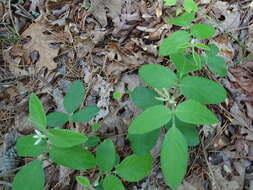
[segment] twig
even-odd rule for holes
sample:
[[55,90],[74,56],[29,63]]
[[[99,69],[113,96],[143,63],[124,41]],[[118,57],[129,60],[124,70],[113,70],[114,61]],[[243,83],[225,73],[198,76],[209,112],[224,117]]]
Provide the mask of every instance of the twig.
[[203,151],[204,157],[208,167],[212,180],[211,181],[212,185],[211,183],[212,187],[216,187],[218,188],[214,188],[217,189],[221,190],[218,186],[216,182],[214,174],[210,165],[207,157],[206,150],[204,149],[205,147],[204,148],[203,137],[201,140],[201,144]]
[[11,0],[9,0],[8,3],[8,9],[10,10],[8,10],[12,24],[13,24],[13,28],[14,28],[16,34],[19,36],[19,34],[16,27],[13,17],[11,10]]

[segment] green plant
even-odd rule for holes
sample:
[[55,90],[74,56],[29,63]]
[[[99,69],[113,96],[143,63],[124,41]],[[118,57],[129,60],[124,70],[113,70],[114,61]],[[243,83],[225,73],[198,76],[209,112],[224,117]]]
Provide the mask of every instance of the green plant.
[[[192,73],[200,70],[205,66],[223,78],[227,73],[226,65],[222,57],[217,56],[218,48],[213,44],[206,45],[200,41],[210,38],[215,34],[215,30],[212,26],[205,24],[192,24],[199,7],[192,0],[184,0],[183,7],[186,12],[167,21],[171,24],[184,27],[186,29],[172,33],[160,45],[159,52],[160,56],[168,56],[175,67],[176,73],[164,66],[152,64],[142,66],[139,71],[140,78],[146,83],[148,87],[140,86],[130,93],[132,101],[137,107],[144,111],[134,119],[128,129],[128,138],[134,153],[121,160],[111,139],[104,139],[101,143],[100,138],[96,136],[96,132],[100,126],[98,122],[93,124],[89,134],[83,134],[70,130],[57,128],[69,122],[86,122],[93,118],[99,110],[96,106],[88,106],[78,110],[85,95],[85,90],[81,81],[75,81],[68,90],[63,102],[66,112],[52,112],[46,116],[44,109],[38,97],[34,94],[30,95],[29,104],[30,119],[35,128],[36,135],[30,135],[19,138],[17,144],[18,155],[38,158],[22,167],[15,177],[13,183],[13,190],[28,189],[42,190],[45,182],[42,164],[44,159],[48,159],[57,164],[76,170],[85,170],[93,168],[97,169],[97,178],[93,182],[84,176],[76,176],[77,182],[89,190],[123,190],[124,186],[120,179],[130,182],[136,182],[148,176],[152,168],[152,156],[150,151],[155,145],[160,135],[160,127],[164,126],[166,133],[163,140],[160,156],[161,167],[165,182],[174,190],[181,184],[187,170],[188,154],[188,146],[195,146],[199,144],[197,125],[213,125],[219,123],[215,114],[207,108],[205,104],[218,104],[224,101],[227,97],[225,89],[219,84],[209,79],[190,75]],[[115,92],[112,97],[118,101],[121,97],[121,93]],[[166,4],[172,6],[176,4],[176,0],[165,0]],[[181,9],[177,9],[177,14],[182,13]]]
[[[149,153],[143,156],[131,155],[121,161],[116,151],[113,143],[111,139],[107,139],[102,142],[94,133],[101,126],[96,122],[91,128],[91,134],[82,134],[71,130],[56,128],[49,128],[64,125],[67,122],[86,122],[96,115],[99,110],[96,106],[88,106],[78,111],[76,111],[81,104],[85,94],[85,91],[81,81],[75,81],[69,88],[63,101],[65,109],[68,113],[55,112],[51,113],[46,116],[44,109],[39,99],[35,94],[31,94],[29,101],[29,118],[35,127],[36,135],[29,135],[19,138],[16,145],[17,151],[19,156],[32,157],[36,159],[22,167],[20,171],[16,175],[13,182],[13,190],[35,189],[39,190],[43,189],[44,183],[43,159],[50,160],[55,163],[76,170],[85,170],[93,168],[97,168],[99,172],[96,180],[92,184],[85,176],[77,176],[76,179],[80,184],[91,190],[96,189],[113,190],[125,189],[119,177],[130,182],[141,180],[148,175],[152,167],[152,157]],[[86,148],[96,148],[96,155],[94,155]],[[47,128],[48,124],[51,125]],[[95,147],[98,143],[100,144]]]
[[[161,167],[165,182],[174,190],[181,184],[187,169],[188,155],[188,146],[195,146],[199,144],[198,132],[196,127],[199,125],[213,125],[219,122],[214,113],[207,108],[204,104],[218,104],[224,101],[227,97],[225,89],[219,84],[214,81],[201,77],[188,75],[191,73],[202,69],[204,65],[208,66],[210,70],[222,77],[227,74],[227,69],[223,59],[217,55],[218,49],[214,44],[206,45],[199,41],[210,38],[215,34],[215,30],[212,26],[205,24],[191,24],[195,16],[197,9],[194,2],[185,0],[184,7],[187,12],[175,18],[169,20],[168,22],[175,25],[187,27],[185,30],[180,30],[169,35],[161,44],[159,50],[159,55],[169,57],[176,69],[176,73],[164,66],[152,64],[142,66],[139,70],[139,75],[149,88],[141,86],[136,88],[131,94],[132,101],[136,106],[144,111],[134,119],[128,129],[128,137],[134,154],[139,155],[149,154],[150,151],[154,146],[160,134],[160,127],[164,126],[167,131],[163,140],[160,156]],[[176,0],[164,0],[169,5],[175,5]]]

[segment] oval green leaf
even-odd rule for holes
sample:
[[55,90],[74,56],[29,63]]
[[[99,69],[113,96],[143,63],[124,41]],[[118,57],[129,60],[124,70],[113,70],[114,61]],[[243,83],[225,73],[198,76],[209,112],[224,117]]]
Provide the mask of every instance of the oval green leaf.
[[43,106],[40,101],[36,94],[32,93],[29,99],[29,118],[32,123],[37,129],[41,130],[45,130],[47,123],[45,112]]
[[225,62],[223,57],[211,55],[210,57],[208,54],[207,63],[208,67],[212,72],[216,73],[221,77],[225,77],[227,74],[228,73],[227,68],[227,64]]
[[159,51],[159,55],[163,56],[167,56],[174,53],[178,53],[176,52],[181,48],[181,44],[184,44],[190,41],[190,34],[188,32],[184,31],[177,31],[170,35],[166,38],[163,41],[160,46]]
[[194,24],[191,28],[190,30],[192,35],[197,38],[200,39],[206,39],[210,38],[214,35],[216,31],[211,25],[207,24]]
[[161,104],[163,103],[155,98],[160,96],[154,91],[148,88],[142,86],[138,86],[140,87],[135,88],[133,92],[129,95],[131,95],[131,99],[134,105],[143,110],[144,110],[150,107]]
[[116,173],[122,178],[129,182],[135,182],[140,180],[149,175],[150,172],[152,168],[152,159],[153,161],[151,154],[148,154],[144,156],[131,155],[125,158],[119,165],[116,170]]
[[207,52],[206,52],[208,56],[211,56],[209,57],[214,56],[219,53],[219,48],[214,44],[210,44],[207,46],[211,49]]
[[87,177],[81,176],[76,176],[76,179],[79,184],[85,187],[91,187],[92,185],[90,183],[89,179]]
[[43,187],[45,182],[45,178],[43,169],[42,165],[42,161],[38,160],[35,160],[31,162],[22,167],[21,169],[16,175],[12,184],[12,190],[41,190],[45,189]]
[[52,146],[49,152],[52,161],[63,166],[73,169],[80,170],[84,170],[92,168],[96,165],[96,161],[94,157],[90,152],[86,150],[82,147],[81,146],[77,146],[69,148],[59,148],[55,146]]
[[142,134],[147,133],[159,128],[171,120],[171,113],[170,109],[165,106],[161,105],[159,105],[149,108],[136,117],[132,122],[128,130],[130,134]]
[[155,145],[160,134],[160,129],[157,129],[148,133],[140,134],[128,134],[128,138],[130,142],[133,153],[139,156],[142,156],[150,153],[150,151]]
[[166,184],[168,184],[172,189],[176,189],[182,182],[186,172],[188,159],[187,143],[184,137],[180,131],[180,130],[175,127],[171,127],[173,128],[169,129],[164,139],[161,150],[161,167],[162,171]]
[[177,81],[177,78],[175,74],[169,69],[163,66],[156,64],[148,64],[143,66],[142,66],[139,71],[140,78],[150,87],[159,89],[166,88],[164,89],[170,88],[175,85],[176,85]]
[[193,71],[198,70],[198,67],[190,60],[185,56],[183,56],[179,54],[174,54],[170,55],[170,57],[177,70],[177,71],[180,75],[181,76],[182,76],[188,73]]
[[80,133],[65,129],[50,129],[48,130],[47,131],[47,136],[51,143],[56,146],[59,147],[63,147],[61,148],[67,147],[65,148],[75,146],[86,142],[88,138],[84,135]]
[[203,104],[217,104],[222,102],[226,99],[227,95],[226,96],[226,91],[223,87],[223,86],[218,83],[208,79],[200,77],[194,76],[185,76],[180,83],[180,88],[184,96],[185,96],[189,99],[192,99],[197,101]]
[[83,122],[83,123],[88,121],[90,120],[98,113],[99,109],[97,106],[88,106],[79,111],[75,113],[74,114],[72,118],[73,122]]
[[181,26],[186,27],[190,24],[191,24],[195,16],[195,13],[193,12],[190,13],[186,12],[181,15],[171,19],[167,22],[170,24],[173,24],[177,26]]
[[49,113],[47,116],[47,125],[51,127],[58,127],[62,126],[69,120],[69,116],[66,114],[62,112],[51,112],[53,113]]
[[96,153],[96,162],[101,171],[106,172],[110,172],[113,167],[115,163],[115,148],[113,143],[111,139],[108,139],[104,141],[98,146]]
[[201,49],[205,50],[210,51],[210,50],[209,46],[206,45],[201,43],[197,43],[195,44],[194,45],[194,46],[200,49]]
[[75,81],[74,81],[68,89],[63,101],[64,107],[67,112],[70,113],[74,112],[81,104],[85,94],[85,91],[83,83],[79,80]]
[[92,147],[96,145],[100,142],[100,139],[96,136],[89,136],[87,141],[85,142],[84,146],[88,147]]
[[205,125],[210,125],[218,123],[218,119],[216,117],[213,112],[212,112],[204,106],[198,102],[194,100],[187,100],[178,105],[175,112],[176,116],[181,120],[187,123]]
[[16,148],[19,156],[23,156],[36,157],[42,154],[46,151],[47,147],[47,144],[43,139],[39,144],[35,145],[35,141],[36,143],[37,139],[33,137],[35,135],[27,135],[29,136],[25,136],[18,138],[16,145]]
[[189,12],[198,12],[198,8],[196,3],[192,0],[184,0],[183,6],[186,11]]
[[115,176],[111,175],[107,175],[103,181],[103,186],[104,190],[125,190],[125,189],[121,181]]
[[[200,141],[199,140],[199,136],[198,131],[196,126],[188,123],[183,122],[177,118],[175,118],[175,125],[180,131],[184,136],[188,144],[188,146],[196,146],[198,145]],[[172,127],[172,122],[171,122],[167,124],[164,126],[169,129]]]

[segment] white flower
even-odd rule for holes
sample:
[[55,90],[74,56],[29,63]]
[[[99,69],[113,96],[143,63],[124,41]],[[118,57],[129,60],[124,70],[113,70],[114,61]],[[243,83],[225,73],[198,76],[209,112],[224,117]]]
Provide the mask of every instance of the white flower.
[[46,138],[47,137],[40,132],[41,131],[35,130],[35,133],[38,135],[35,135],[32,137],[37,139],[37,140],[34,144],[34,145],[38,145],[42,140]]

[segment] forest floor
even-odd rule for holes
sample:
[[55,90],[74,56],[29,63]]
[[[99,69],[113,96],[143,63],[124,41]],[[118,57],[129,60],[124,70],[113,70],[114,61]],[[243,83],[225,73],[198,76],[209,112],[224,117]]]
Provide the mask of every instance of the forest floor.
[[[79,79],[83,81],[86,86],[87,94],[85,105],[96,104],[100,109],[98,115],[90,122],[80,125],[88,130],[94,122],[100,122],[99,138],[111,137],[114,141],[121,159],[132,153],[127,138],[127,128],[131,122],[140,112],[131,102],[127,93],[143,83],[138,76],[138,68],[143,65],[151,63],[156,64],[169,65],[171,61],[158,55],[158,48],[164,38],[179,28],[167,23],[168,18],[174,17],[176,8],[165,6],[161,0],[83,0],[25,0],[21,1],[9,0],[0,0],[0,43],[0,142],[4,145],[4,137],[11,129],[15,129],[21,135],[34,134],[34,129],[28,120],[28,103],[29,95],[34,92],[38,95],[47,112],[55,110],[60,106],[64,94],[72,81]],[[219,82],[225,87],[228,93],[228,98],[225,103],[212,107],[220,121],[219,125],[211,126],[199,126],[199,133],[201,142],[199,146],[190,148],[190,157],[188,169],[184,182],[178,189],[183,190],[204,190],[208,189],[217,190],[232,190],[253,189],[253,55],[253,8],[251,0],[197,0],[199,11],[194,23],[208,23],[215,27],[217,31],[216,35],[205,43],[215,43],[219,48],[220,54],[225,60],[228,67],[228,76],[220,78],[206,69],[198,73]],[[75,178],[80,172],[49,164],[46,169],[46,188],[54,190],[71,189],[83,189],[76,183]],[[156,190],[169,189],[164,182],[159,167],[155,167],[151,175],[138,183],[124,184],[127,189],[143,189]],[[113,98],[113,92],[120,92],[123,96],[118,100]],[[152,153],[159,151],[161,138]],[[93,173],[81,173],[87,175],[92,181]],[[0,179],[11,182],[12,177]],[[24,163],[29,162],[32,158],[24,158]],[[155,160],[154,165],[159,166],[159,161]],[[4,184],[0,189],[9,189]]]

